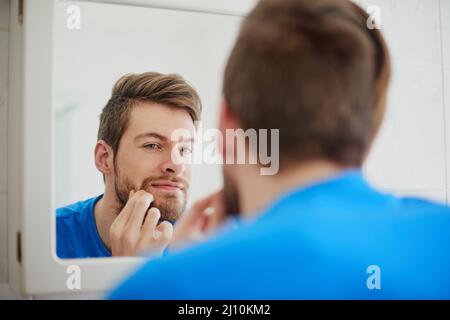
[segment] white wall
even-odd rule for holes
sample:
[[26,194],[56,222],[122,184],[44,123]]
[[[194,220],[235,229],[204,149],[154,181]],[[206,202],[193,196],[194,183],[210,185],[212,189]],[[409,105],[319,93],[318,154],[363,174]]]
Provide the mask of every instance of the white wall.
[[[380,4],[382,11],[382,20],[383,30],[393,55],[394,71],[386,122],[377,141],[366,168],[367,176],[377,185],[400,193],[417,194],[444,201],[450,198],[450,191],[448,187],[450,175],[448,147],[450,142],[450,0],[363,0],[363,5]],[[9,8],[9,0],[0,0],[0,299],[16,297],[9,289],[7,282],[7,213],[6,209],[7,197],[7,128],[8,94]]]
[[439,0],[440,18],[440,28],[441,38],[442,72],[443,81],[442,84],[444,89],[443,94],[446,131],[447,164],[447,168],[446,172],[447,176],[447,201],[450,205],[450,0]]
[[[378,5],[381,10],[381,26],[391,53],[393,70],[386,117],[365,167],[366,175],[373,184],[386,190],[401,194],[418,195],[444,202],[449,199],[448,179],[448,153],[450,126],[449,116],[450,112],[448,66],[450,55],[449,47],[450,33],[450,0],[356,0],[365,8],[372,4]],[[445,73],[448,79],[444,84]],[[447,68],[444,68],[446,58]]]

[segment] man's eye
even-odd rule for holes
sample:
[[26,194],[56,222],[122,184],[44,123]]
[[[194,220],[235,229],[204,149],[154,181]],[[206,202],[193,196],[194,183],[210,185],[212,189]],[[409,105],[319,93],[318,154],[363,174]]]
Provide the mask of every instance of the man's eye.
[[156,150],[160,149],[160,146],[159,145],[154,143],[150,143],[150,144],[145,145],[145,148],[149,149]]
[[192,152],[192,150],[190,148],[186,147],[181,147],[180,149],[180,153],[183,155],[191,154]]

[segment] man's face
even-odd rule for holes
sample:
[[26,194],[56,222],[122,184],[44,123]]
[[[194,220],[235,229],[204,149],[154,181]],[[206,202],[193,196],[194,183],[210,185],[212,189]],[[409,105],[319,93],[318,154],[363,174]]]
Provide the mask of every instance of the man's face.
[[134,106],[129,114],[128,126],[121,138],[119,148],[114,159],[114,166],[115,170],[114,181],[116,194],[123,208],[128,200],[130,190],[144,190],[152,194],[155,199],[151,206],[160,209],[162,219],[170,221],[176,221],[185,209],[191,174],[191,167],[186,164],[178,164],[172,157],[172,152],[178,152],[180,156],[186,156],[192,149],[193,141],[171,141],[172,131],[179,129],[185,129],[192,133],[190,137],[194,137],[194,124],[187,111],[179,108],[173,108],[165,105],[147,102],[143,102]]

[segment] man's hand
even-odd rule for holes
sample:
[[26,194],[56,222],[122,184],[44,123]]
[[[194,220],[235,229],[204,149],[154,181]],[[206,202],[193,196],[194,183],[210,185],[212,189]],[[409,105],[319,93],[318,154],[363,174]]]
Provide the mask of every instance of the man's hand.
[[152,195],[142,190],[135,192],[131,190],[129,199],[125,206],[111,226],[110,231],[111,246],[112,256],[124,256],[145,255],[150,254],[161,255],[164,250],[172,238],[173,231],[173,227],[169,222],[165,221],[157,225],[160,218],[160,211],[156,208],[149,208],[154,199]]
[[223,191],[221,190],[193,204],[192,208],[181,216],[175,225],[174,234],[169,246],[170,250],[175,251],[192,244],[203,241],[211,234],[216,231],[218,227],[222,225],[226,217],[223,196]]

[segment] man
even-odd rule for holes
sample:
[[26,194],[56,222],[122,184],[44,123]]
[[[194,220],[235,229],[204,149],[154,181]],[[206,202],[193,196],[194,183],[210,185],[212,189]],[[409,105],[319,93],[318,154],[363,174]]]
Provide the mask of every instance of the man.
[[171,141],[172,131],[182,129],[194,133],[194,122],[200,119],[201,105],[197,92],[178,75],[149,72],[147,73],[126,75],[119,79],[112,90],[112,96],[101,113],[98,135],[98,141],[95,147],[95,165],[103,175],[106,189],[102,195],[57,210],[57,253],[60,258],[75,258],[137,255],[142,254],[161,254],[172,237],[172,223],[176,221],[185,208],[191,173],[189,165],[181,161],[173,161],[172,150],[178,150],[180,160],[191,152],[192,141]]
[[[224,190],[199,202],[177,222],[171,246],[175,248],[190,239],[198,232],[211,232],[223,215],[239,212],[238,228],[215,236],[207,242],[147,263],[114,291],[109,298],[116,299],[359,299],[424,298],[450,298],[450,232],[450,209],[446,206],[412,198],[401,198],[373,190],[361,174],[361,166],[381,122],[390,72],[389,55],[380,31],[366,28],[367,14],[352,2],[341,0],[261,0],[245,20],[225,70],[220,130],[243,128],[280,128],[280,172],[273,176],[260,176],[259,165],[223,165]],[[227,141],[223,148],[224,154],[231,151]],[[212,215],[209,207],[216,209]]]

